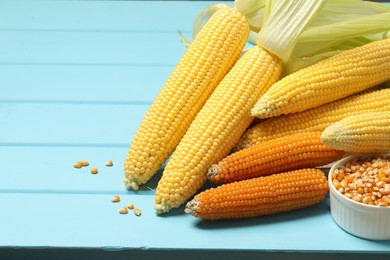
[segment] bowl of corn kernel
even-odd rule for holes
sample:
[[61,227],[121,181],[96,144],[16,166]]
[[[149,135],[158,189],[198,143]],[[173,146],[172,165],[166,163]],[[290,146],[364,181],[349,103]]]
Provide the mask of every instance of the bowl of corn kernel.
[[328,178],[330,193],[330,206],[331,214],[336,223],[343,229],[351,234],[362,238],[376,240],[385,240],[390,239],[390,154],[380,155],[362,155],[345,157],[334,164],[330,169]]

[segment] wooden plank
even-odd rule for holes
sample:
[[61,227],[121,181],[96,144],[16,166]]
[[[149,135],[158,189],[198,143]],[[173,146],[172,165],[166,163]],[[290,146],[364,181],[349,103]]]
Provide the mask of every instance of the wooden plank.
[[[183,213],[182,209],[173,212],[167,216],[156,216],[153,207],[154,196],[139,194],[122,195],[120,204],[111,203],[111,197],[116,194],[46,194],[14,194],[0,193],[0,207],[3,211],[0,215],[0,245],[8,247],[25,247],[80,248],[99,248],[107,250],[144,249],[146,255],[148,250],[159,249],[195,249],[210,250],[215,249],[228,250],[253,250],[263,252],[286,252],[290,251],[307,252],[362,252],[389,252],[390,241],[374,242],[361,239],[351,236],[334,224],[328,211],[328,200],[316,206],[303,210],[265,217],[225,222],[201,221]],[[125,215],[120,215],[117,210],[128,203],[133,203],[142,210],[142,216],[137,218],[132,213]]]
[[[0,146],[0,150],[2,166],[1,170],[0,193],[31,193],[56,194],[60,193],[79,194],[107,194],[112,193],[119,194],[126,194],[131,193],[126,190],[123,182],[123,165],[127,152],[128,147],[77,147],[33,146]],[[156,188],[157,183],[161,176],[160,170],[148,183],[140,188],[143,195],[155,193],[151,190]],[[74,163],[82,160],[88,160],[90,166],[79,169],[73,168]],[[99,174],[91,174],[89,170],[93,167],[98,168]],[[114,164],[111,168],[104,165],[108,160],[112,160]]]
[[2,82],[1,91],[0,102],[46,102],[50,101],[63,102],[117,103],[146,104],[150,104],[161,88],[169,75],[173,69],[173,66],[121,66],[89,65],[85,66],[79,65],[60,65],[56,66],[50,65],[43,65],[39,66],[33,65],[0,65],[0,82]]
[[0,103],[0,145],[8,145],[26,146],[35,145],[52,146],[56,145],[63,146],[106,146],[127,147],[129,144],[142,118],[149,106],[145,105],[131,105],[119,104],[115,105],[107,104],[77,104],[77,98],[74,103],[66,104],[50,103]]
[[[39,5],[36,1],[23,1],[21,6],[21,1],[7,0],[2,0],[0,3],[0,30],[64,30],[73,31],[147,31],[151,33],[158,31],[164,31],[175,32],[179,30],[186,32],[190,32],[196,14],[205,7],[219,2],[217,1],[155,1],[145,4],[145,1],[116,1],[114,5],[111,1],[80,1],[76,4],[72,1],[40,1]],[[232,5],[232,2],[223,2],[226,4]]]
[[81,249],[79,248],[35,248],[31,249],[21,248],[14,249],[6,248],[0,248],[0,258],[11,260],[37,259],[44,260],[58,259],[60,255],[62,259],[85,259],[104,260],[109,259],[111,260],[126,259],[130,256],[134,259],[141,260],[159,260],[167,258],[174,259],[199,260],[197,259],[208,260],[213,260],[217,259],[232,260],[240,259],[253,260],[263,259],[282,260],[300,259],[301,260],[323,260],[327,259],[332,260],[357,259],[372,260],[386,259],[388,252],[383,252],[379,253],[375,252],[345,252],[341,253],[333,252],[320,252],[284,251],[276,251],[246,250],[232,249],[228,250],[218,249],[191,249],[179,250],[170,248],[168,249],[148,249],[146,252],[144,248],[133,249],[109,250],[94,248]]
[[14,64],[12,65],[27,64],[60,65],[64,64],[73,65],[118,65],[151,65],[155,66],[168,65],[174,66],[182,55],[185,49],[177,33],[157,33],[158,36],[150,33],[142,32],[94,32],[32,31],[0,31],[0,64],[5,65]]

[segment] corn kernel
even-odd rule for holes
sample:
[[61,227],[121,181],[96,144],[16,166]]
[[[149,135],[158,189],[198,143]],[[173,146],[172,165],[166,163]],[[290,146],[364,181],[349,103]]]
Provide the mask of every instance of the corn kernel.
[[134,209],[134,213],[136,216],[140,216],[142,213],[140,209]]
[[76,168],[82,168],[82,163],[81,162],[77,162],[73,164],[73,167]]
[[119,209],[119,213],[122,214],[127,214],[128,213],[128,209],[126,207],[122,207]]
[[96,168],[91,168],[90,170],[91,174],[97,174],[98,173],[98,169]]
[[109,167],[112,166],[113,166],[113,161],[112,160],[108,160],[105,164],[105,166]]
[[82,162],[81,160],[81,164],[83,167],[88,166],[89,166],[89,162],[87,160],[83,160]]
[[120,201],[120,197],[119,196],[115,196],[113,197],[112,197],[111,201],[115,203]]

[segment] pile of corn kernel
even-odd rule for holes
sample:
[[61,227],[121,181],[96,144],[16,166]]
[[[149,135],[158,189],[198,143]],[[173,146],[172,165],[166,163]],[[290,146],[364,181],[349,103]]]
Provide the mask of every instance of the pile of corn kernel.
[[347,163],[346,165],[338,167],[331,176],[334,187],[342,194],[346,197],[353,200],[364,204],[381,206],[384,207],[390,206],[390,161],[389,157],[378,156],[380,157],[361,159],[356,159]]

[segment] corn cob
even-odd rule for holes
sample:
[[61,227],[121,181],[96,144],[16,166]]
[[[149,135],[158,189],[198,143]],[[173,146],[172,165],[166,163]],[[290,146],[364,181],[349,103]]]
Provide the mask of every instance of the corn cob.
[[165,168],[156,190],[155,209],[158,214],[164,213],[183,204],[201,188],[207,179],[207,169],[214,163],[226,156],[253,119],[250,115],[250,110],[260,95],[279,78],[282,68],[281,60],[259,46],[255,46],[246,52],[216,88],[194,120],[183,137]]
[[325,165],[340,159],[344,154],[344,152],[329,147],[324,145],[320,138],[322,132],[305,132],[293,134],[265,141],[227,156],[209,169],[207,175],[208,179],[215,183],[225,183],[258,177],[295,169],[320,166]]
[[285,77],[271,87],[259,100],[251,111],[252,115],[261,118],[267,118],[279,115],[302,111],[311,108],[339,99],[375,86],[390,79],[390,39],[385,39],[372,42],[362,46],[342,52],[322,61],[300,70]]
[[147,112],[138,129],[131,144],[124,164],[125,184],[128,189],[138,189],[140,185],[146,183],[156,172],[172,153],[194,118],[218,84],[235,63],[247,41],[249,34],[249,26],[245,18],[236,9],[228,7],[219,10],[214,14],[198,34],[177,65]]
[[363,113],[358,115],[347,117],[331,125],[324,130],[321,137],[324,143],[332,147],[353,153],[385,153],[390,152],[390,110],[385,112],[375,112]]
[[325,197],[328,191],[327,179],[321,170],[312,168],[291,171],[225,184],[202,192],[195,196],[193,200],[189,201],[186,206],[185,212],[194,215],[195,217],[212,220],[248,218],[285,212],[311,206],[321,202]]
[[328,126],[348,116],[356,115],[363,112],[376,111],[390,111],[390,89],[381,89],[373,91],[367,91],[353,95],[352,96],[300,112],[286,115],[282,115],[261,121],[247,130],[232,150],[235,152],[267,140],[290,134],[306,131],[322,131]]

